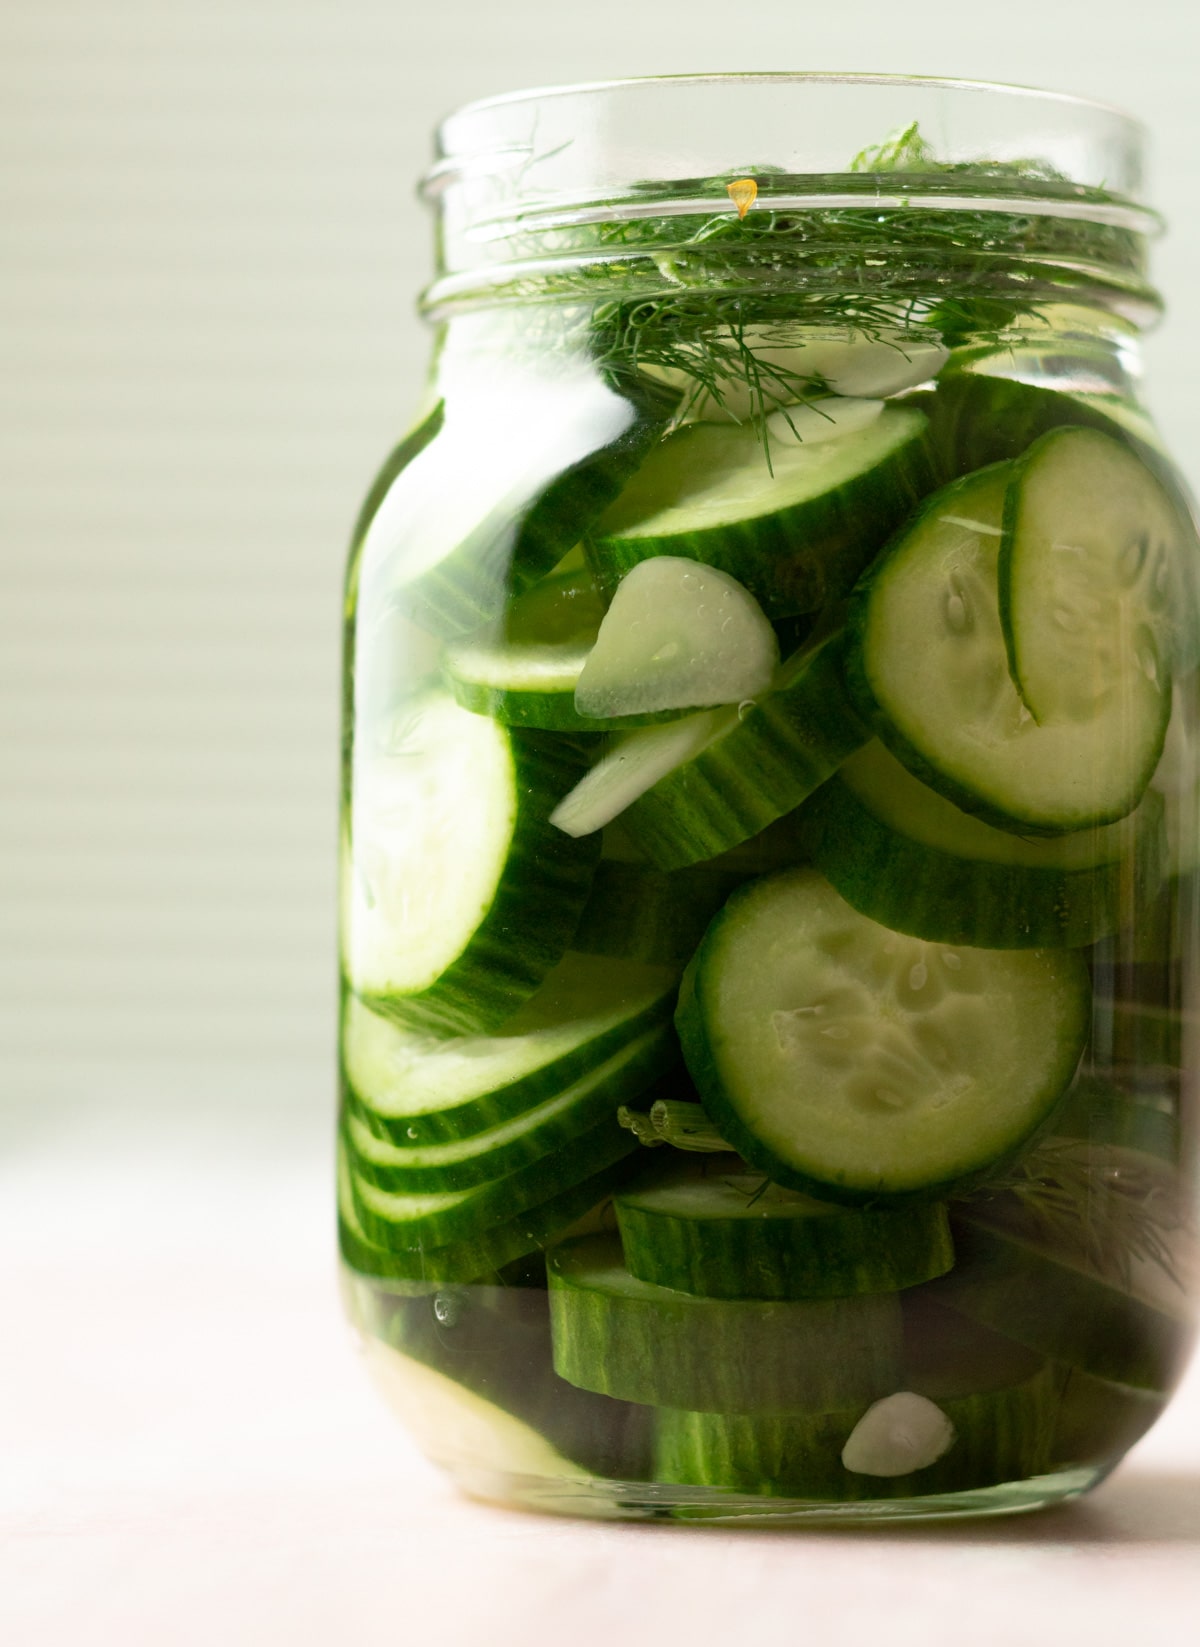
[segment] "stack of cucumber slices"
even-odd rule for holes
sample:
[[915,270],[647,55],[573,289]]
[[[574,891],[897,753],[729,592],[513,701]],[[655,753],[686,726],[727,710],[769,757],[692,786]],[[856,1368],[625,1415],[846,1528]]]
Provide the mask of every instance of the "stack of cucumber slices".
[[[1186,1220],[1178,1209],[1178,990],[1159,976],[1192,941],[1180,918],[1200,861],[1190,706],[1200,649],[1200,549],[1179,488],[1146,438],[1102,406],[963,367],[933,338],[897,382],[899,399],[827,392],[857,382],[848,360],[810,398],[759,418],[697,415],[669,427],[654,385],[625,405],[610,386],[588,437],[584,386],[540,457],[532,445],[505,512],[416,508],[422,473],[437,470],[437,429],[409,442],[363,533],[359,599],[383,599],[437,636],[439,664],[353,749],[343,845],[340,1232],[360,1323],[442,1400],[450,1386],[528,1473],[654,1479],[686,1495],[831,1503],[965,1494],[1056,1470],[1101,1466],[1157,1413],[1189,1343]],[[643,1148],[656,1099],[691,1105],[710,1153]],[[1150,1081],[1141,1048],[1156,1011],[1169,1029]]]

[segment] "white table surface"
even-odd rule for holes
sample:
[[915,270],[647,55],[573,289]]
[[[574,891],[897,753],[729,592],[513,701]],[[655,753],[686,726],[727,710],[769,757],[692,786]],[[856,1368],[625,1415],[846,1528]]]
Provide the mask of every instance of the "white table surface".
[[884,1642],[889,1647],[1200,1643],[1200,1366],[1172,1409],[1116,1476],[1085,1503],[1037,1515],[958,1527],[796,1532],[586,1524],[525,1515],[465,1501],[414,1450],[368,1384],[338,1310],[333,1252],[330,1124],[315,1093],[193,1078],[195,1101],[154,1104],[152,1092],[91,1091],[87,1103],[34,1092],[11,1111],[0,1155],[0,1642],[5,1647],[323,1644],[503,1647],[740,1643],[749,1637],[810,1643]]

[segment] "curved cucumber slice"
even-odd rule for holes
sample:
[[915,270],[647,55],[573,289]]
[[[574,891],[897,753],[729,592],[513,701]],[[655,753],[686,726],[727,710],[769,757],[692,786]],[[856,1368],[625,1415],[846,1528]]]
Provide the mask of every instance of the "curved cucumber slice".
[[1181,1370],[1195,1332],[1185,1293],[1159,1264],[1146,1259],[1124,1276],[1103,1271],[1087,1256],[1085,1228],[1078,1243],[1060,1242],[1027,1221],[975,1206],[954,1212],[953,1226],[959,1261],[954,1271],[934,1285],[955,1309],[1036,1350],[1100,1378],[1147,1390],[1170,1390]]
[[877,740],[852,756],[806,805],[803,817],[814,863],[854,908],[887,927],[936,942],[992,948],[1081,947],[1113,932],[1131,917],[1131,900],[1148,909],[1161,882],[1165,852],[1164,810],[1160,797],[1149,790],[1136,810],[1120,822],[1053,838],[1029,839],[999,830],[961,810],[913,777]]
[[1052,1467],[1108,1466],[1120,1458],[1150,1429],[1167,1405],[1164,1395],[1101,1380],[1073,1368],[1065,1381],[1052,1447]]
[[1005,494],[1013,474],[1009,466],[996,466],[939,491],[864,578],[851,605],[850,628],[856,642],[847,659],[846,682],[857,708],[906,767],[961,808],[1003,828],[1023,833],[1060,834],[1121,818],[1136,806],[1156,765],[1165,732],[1169,698],[1148,704],[1136,690],[1117,692],[1084,722],[1063,715],[1036,722],[1011,683],[999,609],[998,568]]
[[343,1130],[354,1206],[358,1223],[368,1240],[393,1252],[413,1252],[468,1240],[500,1224],[507,1223],[563,1191],[570,1190],[614,1165],[638,1147],[632,1135],[618,1124],[614,1111],[558,1148],[504,1174],[458,1190],[402,1192],[382,1190],[371,1181],[371,1166],[361,1158],[347,1127]]
[[624,1160],[508,1219],[496,1222],[472,1235],[446,1243],[397,1248],[373,1240],[360,1219],[350,1161],[342,1142],[338,1147],[338,1223],[340,1251],[347,1265],[360,1273],[382,1279],[431,1282],[466,1282],[490,1275],[513,1260],[537,1251],[589,1213],[629,1176],[629,1166]]
[[1083,961],[1072,951],[946,948],[899,935],[857,913],[813,870],[797,870],[756,882],[736,892],[712,925],[684,981],[676,1021],[690,1073],[720,1134],[754,1166],[781,1184],[850,1203],[894,1195],[936,1198],[973,1180],[1010,1155],[1045,1121],[1073,1075],[1087,1036],[1091,990]]
[[694,954],[708,925],[733,890],[752,872],[703,866],[667,874],[648,865],[602,858],[597,868],[592,890],[573,941],[575,948],[590,954],[630,958],[655,965],[682,966]]
[[1099,1146],[1117,1146],[1173,1163],[1180,1159],[1180,1127],[1176,1104],[1166,1091],[1127,1091],[1103,1077],[1080,1075],[1052,1119],[1051,1132],[1055,1138],[1073,1139]]
[[777,636],[753,597],[730,575],[679,557],[661,556],[634,566],[619,584],[576,685],[575,706],[581,715],[600,719],[733,703],[756,696],[768,689],[780,660]]
[[1157,761],[1170,711],[1170,672],[1178,647],[1174,633],[1181,611],[1181,560],[1195,545],[1172,502],[1146,467],[1114,439],[1091,430],[1059,430],[1042,437],[1018,463],[1006,501],[999,569],[1000,608],[1013,678],[1035,720],[1087,722],[1116,700],[1124,705],[1131,733],[1150,740]]
[[745,710],[714,711],[665,728],[627,735],[580,783],[555,814],[554,821],[574,831],[600,814],[605,822],[618,804],[627,834],[663,868],[670,869],[712,858],[741,844],[798,806],[865,740],[868,732],[848,703],[841,679],[842,636],[836,635],[787,659],[767,697]]
[[612,501],[663,428],[670,401],[633,403],[611,389],[587,365],[567,367],[550,381],[512,366],[493,383],[469,382],[461,398],[447,397],[438,434],[389,479],[364,530],[360,578],[372,608],[394,603],[433,633],[449,638],[470,631],[502,610],[508,598],[551,572],[587,526]]
[[671,1046],[669,1023],[676,994],[676,970],[569,954],[549,973],[540,990],[493,1036],[443,1040],[401,1029],[348,995],[343,1005],[342,1058],[347,1108],[379,1139],[402,1146],[427,1148],[478,1136],[551,1101],[627,1048],[648,1039]]
[[619,1243],[603,1235],[568,1242],[547,1254],[555,1367],[560,1376],[579,1387],[651,1405],[682,1406],[705,1412],[821,1412],[855,1401],[870,1401],[895,1386],[902,1336],[899,1305],[890,1295],[799,1301],[756,1301],[703,1298],[634,1279],[622,1264]]
[[745,585],[772,619],[816,610],[847,590],[881,543],[933,483],[923,414],[912,409],[869,401],[827,399],[793,411],[774,412],[766,421],[770,468],[755,427],[691,423],[656,446],[624,492],[584,540],[601,587],[612,590],[637,562],[659,555],[683,556],[721,569]]
[[[1048,1469],[1063,1377],[1053,1365],[1005,1348],[1002,1340],[961,1319],[921,1357],[921,1365],[903,1372],[904,1385],[874,1410],[877,1415],[905,1395],[911,1403],[933,1404],[954,1435],[949,1446],[928,1466],[902,1474],[864,1473],[842,1461],[846,1446],[870,1417],[861,1406],[827,1414],[780,1417],[682,1412],[660,1412],[656,1429],[656,1471],[660,1479],[764,1495],[835,1501],[912,1497],[967,1491],[1039,1474]],[[889,1462],[876,1444],[872,1458],[850,1460],[877,1466]],[[983,1364],[986,1351],[995,1356],[990,1366]]]
[[[599,843],[572,841],[549,825],[548,814],[584,767],[585,756],[571,739],[505,728],[465,711],[441,690],[429,690],[411,701],[386,754],[357,763],[353,774],[351,836],[343,878],[342,942],[345,973],[352,989],[398,1022],[443,1031],[475,1032],[497,1027],[531,995],[566,949],[588,894]],[[522,918],[532,899],[540,912],[536,924]]]
[[702,1167],[676,1168],[615,1198],[615,1209],[627,1267],[639,1279],[710,1298],[822,1298],[897,1291],[943,1274],[953,1266],[954,1255],[945,1208],[939,1204],[900,1208],[844,1209],[764,1181],[734,1157],[732,1166],[706,1156]]

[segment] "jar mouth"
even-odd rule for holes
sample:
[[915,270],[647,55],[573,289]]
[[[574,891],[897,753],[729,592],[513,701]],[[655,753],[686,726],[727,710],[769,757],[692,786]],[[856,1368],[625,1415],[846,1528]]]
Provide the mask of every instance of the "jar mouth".
[[[1135,247],[1162,227],[1143,195],[1143,127],[1119,109],[1071,94],[950,78],[807,72],[698,74],[608,81],[507,93],[468,104],[441,123],[436,158],[421,191],[438,212],[440,268],[425,301],[426,311],[465,300],[492,301],[519,271],[522,288],[536,283],[546,260],[626,260],[607,231],[614,225],[696,223],[761,214],[884,213],[917,220],[1051,220],[1096,230],[1097,240],[1082,262],[1100,269],[1111,260],[1102,235],[1123,240],[1115,259],[1123,281],[1140,259]],[[740,180],[751,185],[750,203],[729,194]]]

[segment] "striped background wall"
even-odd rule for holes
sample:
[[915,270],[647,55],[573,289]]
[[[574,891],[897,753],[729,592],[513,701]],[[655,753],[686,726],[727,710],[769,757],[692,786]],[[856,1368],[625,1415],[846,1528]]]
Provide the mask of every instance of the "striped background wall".
[[1009,0],[1001,39],[994,18],[968,23],[960,0],[831,8],[780,0],[729,8],[704,0],[607,0],[603,7],[539,0],[420,7],[411,0],[17,0],[0,10],[0,1043],[6,1091],[150,1080],[168,1103],[171,1069],[247,1061],[273,1080],[328,1081],[333,999],[332,880],[338,593],[345,533],[369,474],[414,402],[425,342],[410,309],[428,261],[428,226],[411,193],[436,116],[469,97],[527,84],[679,69],[841,67],[986,76],[1078,90],[1125,103],[1155,126],[1157,195],[1176,221],[1157,268],[1177,312],[1168,343],[1155,345],[1155,403],[1194,481],[1200,480],[1200,344],[1184,323],[1189,292],[1200,292],[1200,118],[1191,90],[1200,30],[1193,7],[1150,0],[1131,11],[1099,0]]

